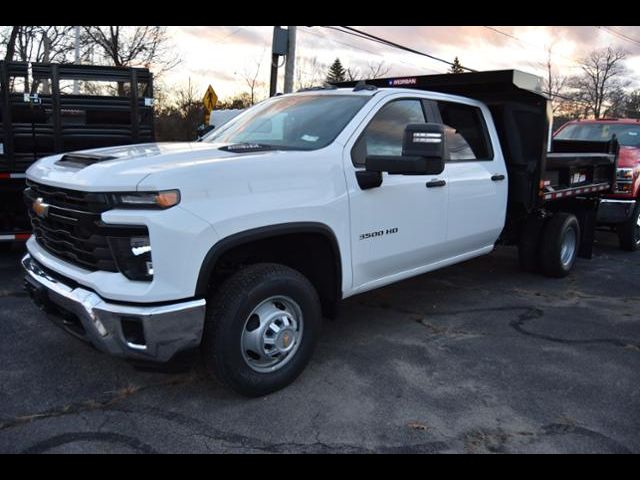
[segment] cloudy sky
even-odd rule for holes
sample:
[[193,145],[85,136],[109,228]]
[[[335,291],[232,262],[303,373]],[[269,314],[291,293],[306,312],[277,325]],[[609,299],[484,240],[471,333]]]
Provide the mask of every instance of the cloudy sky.
[[[576,62],[591,50],[609,46],[622,47],[630,53],[626,63],[630,80],[640,87],[640,27],[623,26],[355,26],[353,27],[392,41],[451,61],[457,55],[462,64],[477,70],[516,68],[534,73],[543,74],[548,48],[552,47],[553,64],[564,74],[572,74],[578,69]],[[265,96],[268,88],[272,26],[173,26],[168,29],[183,63],[165,75],[164,82],[170,86],[184,84],[188,78],[203,94],[208,84],[212,85],[221,99],[247,90],[246,79],[258,74],[258,81],[263,84],[258,96]],[[389,70],[388,76],[395,76],[445,72],[449,66],[430,59],[322,27],[300,26],[297,37],[297,77],[304,81],[324,75],[327,66],[338,56],[345,67],[365,71],[372,65],[384,64]],[[283,88],[280,78],[279,91]]]

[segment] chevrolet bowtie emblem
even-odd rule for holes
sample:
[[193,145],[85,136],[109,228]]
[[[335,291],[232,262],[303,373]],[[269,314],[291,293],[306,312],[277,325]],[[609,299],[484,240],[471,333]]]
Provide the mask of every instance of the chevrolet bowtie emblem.
[[288,333],[284,333],[283,338],[283,343],[285,348],[287,348],[289,345],[290,341],[290,337]]
[[43,218],[47,216],[49,208],[49,204],[45,203],[44,202],[42,198],[37,198],[33,203],[32,207],[34,211],[38,217]]

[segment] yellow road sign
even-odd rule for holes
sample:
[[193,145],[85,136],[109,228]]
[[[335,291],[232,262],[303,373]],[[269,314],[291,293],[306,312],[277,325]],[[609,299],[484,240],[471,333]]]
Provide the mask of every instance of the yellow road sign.
[[218,99],[218,97],[214,89],[209,85],[203,99],[203,103],[206,111],[210,112],[215,109]]

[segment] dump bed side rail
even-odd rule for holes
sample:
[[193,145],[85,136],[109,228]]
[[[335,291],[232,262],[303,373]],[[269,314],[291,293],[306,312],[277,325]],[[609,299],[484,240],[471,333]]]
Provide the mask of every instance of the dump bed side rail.
[[614,140],[600,142],[592,141],[554,140],[552,144],[552,151],[546,154],[546,167],[541,179],[539,195],[544,202],[579,196],[593,196],[605,193],[613,193],[616,187],[616,175],[619,146],[618,141]]

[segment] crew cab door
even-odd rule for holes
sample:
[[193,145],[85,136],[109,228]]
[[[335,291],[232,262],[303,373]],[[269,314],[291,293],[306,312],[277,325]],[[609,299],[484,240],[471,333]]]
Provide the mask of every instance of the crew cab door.
[[362,291],[395,281],[407,275],[411,271],[444,258],[448,199],[445,173],[438,175],[392,175],[382,172],[382,184],[376,188],[362,189],[356,178],[356,171],[364,169],[366,155],[384,155],[399,156],[402,151],[403,134],[407,125],[435,121],[433,103],[421,97],[388,97],[376,105],[347,142],[344,151],[345,172],[349,193],[350,206],[353,285],[355,291]]
[[[448,207],[448,218],[446,240],[452,256],[464,255],[494,245],[503,228],[506,214],[508,187],[506,167],[494,129],[492,135],[489,126],[493,129],[492,122],[488,125],[481,107],[477,104],[438,100],[436,104],[440,122],[445,126],[445,168],[449,192]],[[484,108],[485,115],[489,115],[488,110]]]

